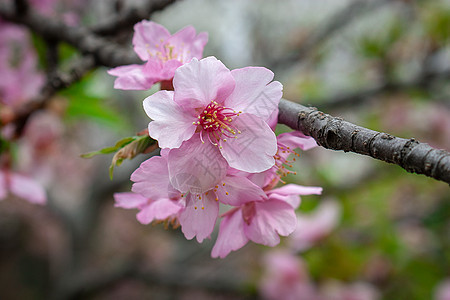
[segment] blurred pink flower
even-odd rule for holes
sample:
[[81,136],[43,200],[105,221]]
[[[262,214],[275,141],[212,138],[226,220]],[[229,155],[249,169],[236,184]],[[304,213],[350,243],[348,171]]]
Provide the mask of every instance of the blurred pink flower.
[[[221,161],[217,168],[205,168],[216,178],[223,177],[226,172],[227,164],[233,168],[248,172],[261,172],[268,169],[274,165],[274,156],[276,152],[276,136],[266,122],[277,106],[282,94],[282,85],[278,82],[271,82],[274,75],[270,70],[264,68],[250,67],[230,71],[218,60],[214,57],[209,57],[199,61],[195,59],[177,69],[174,79],[174,92],[164,91],[157,92],[144,100],[144,108],[147,114],[153,121],[149,123],[149,135],[156,139],[161,147],[174,149],[169,155],[169,170],[173,174],[171,164],[175,165],[181,162],[174,157],[175,153],[185,161],[200,162],[192,165],[186,172],[193,172],[195,176],[204,171],[208,158],[210,162]],[[264,109],[260,108],[267,103],[271,107]],[[206,188],[211,188],[216,184],[212,183]],[[206,159],[199,159],[200,153]]]
[[297,214],[297,228],[289,238],[289,246],[296,251],[304,251],[310,248],[321,239],[327,235],[337,226],[340,216],[340,205],[335,201],[326,201],[321,203],[313,213],[309,214]]
[[172,35],[162,25],[149,21],[145,20],[138,23],[134,26],[134,32],[133,40],[134,50],[142,60],[147,63],[140,65],[135,64],[117,67],[108,71],[109,74],[118,77],[115,81],[114,87],[117,89],[130,90],[144,90],[149,89],[156,83],[162,81],[168,81],[172,80],[176,69],[182,65],[191,61],[192,58],[202,59],[203,49],[208,40],[208,34],[203,32],[196,35],[195,29],[191,26],[187,26],[176,33]]
[[298,257],[286,252],[278,251],[272,251],[265,256],[263,262],[265,271],[259,285],[259,290],[264,299],[275,300],[314,300],[319,299],[316,294],[314,285],[310,282],[307,268],[302,260]]
[[3,170],[4,171],[0,171],[0,200],[6,199],[8,192],[13,195],[26,200],[34,204],[45,204],[46,200],[46,194],[44,188],[37,182],[31,178],[24,175]]
[[[11,107],[17,107],[23,103],[38,95],[44,83],[44,75],[37,70],[37,58],[30,43],[30,38],[28,33],[24,28],[4,22],[0,21],[0,107],[2,104]],[[24,86],[23,82],[27,82]]]
[[450,300],[450,278],[447,278],[445,279],[439,283],[435,289],[434,294],[434,300]]

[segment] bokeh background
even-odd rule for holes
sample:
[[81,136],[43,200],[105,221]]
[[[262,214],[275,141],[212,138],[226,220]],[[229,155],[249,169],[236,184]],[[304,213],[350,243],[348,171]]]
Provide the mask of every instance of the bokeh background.
[[[305,219],[305,231],[318,231],[307,248],[293,253],[288,245],[293,241],[285,238],[275,249],[251,244],[223,259],[211,259],[210,253],[217,232],[206,242],[187,241],[179,230],[165,229],[162,224],[145,226],[137,222],[134,211],[114,207],[113,193],[130,190],[129,175],[148,155],[141,155],[115,169],[113,181],[109,180],[108,170],[112,154],[83,160],[80,154],[106,147],[145,128],[149,121],[142,108],[142,100],[158,88],[143,92],[113,90],[113,78],[106,73],[107,68],[97,68],[77,83],[55,95],[47,109],[33,115],[26,128],[23,138],[14,143],[14,168],[28,173],[45,185],[49,199],[48,205],[40,206],[12,197],[0,202],[0,299],[260,299],[300,299],[313,300],[307,291],[314,290],[326,299],[346,300],[397,299],[450,299],[450,292],[439,298],[450,275],[450,191],[448,185],[420,175],[410,174],[399,167],[351,153],[336,152],[319,147],[302,153],[292,169],[298,173],[287,177],[286,182],[323,187],[323,196],[303,196],[299,212]],[[413,138],[450,151],[450,0],[394,0],[348,1],[340,0],[231,1],[183,0],[151,15],[152,20],[165,26],[173,33],[187,25],[210,34],[204,56],[215,55],[231,69],[252,65],[269,67],[284,86],[284,98],[311,106],[364,127],[406,138]],[[43,14],[77,24],[91,25],[141,1],[58,1],[54,0]],[[18,41],[17,47],[31,47],[37,62],[36,70],[44,72],[46,65],[44,41],[33,33],[23,29],[30,44]],[[59,47],[62,65],[77,57],[77,51],[67,44]],[[334,212],[315,222],[311,221],[323,203],[334,203]],[[131,30],[120,36],[120,42],[131,49]],[[279,125],[276,130],[281,133],[290,129]],[[6,80],[7,74],[1,73],[0,80]]]

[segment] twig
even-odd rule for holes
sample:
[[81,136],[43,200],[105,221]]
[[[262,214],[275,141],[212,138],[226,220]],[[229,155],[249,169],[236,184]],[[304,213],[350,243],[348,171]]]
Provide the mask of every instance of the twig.
[[45,39],[49,39],[57,41],[63,41],[77,48],[82,54],[89,55],[93,55],[97,64],[108,66],[114,66],[128,64],[139,63],[140,61],[135,52],[126,51],[118,45],[107,40],[99,37],[92,33],[87,28],[81,27],[74,27],[68,26],[63,23],[52,19],[46,18],[32,11],[22,15],[17,15],[13,10],[3,3],[0,6],[0,17],[5,20],[11,22],[25,25],[34,32],[40,35]]
[[[379,95],[385,93],[401,91],[413,89],[427,89],[432,81],[442,79],[446,79],[450,78],[450,69],[438,71],[432,71],[425,69],[414,79],[409,81],[387,82],[371,88],[339,96],[334,96],[328,99],[316,100],[313,102],[321,109],[325,110],[337,108],[341,109],[344,108],[357,105],[363,103],[363,101]],[[309,103],[307,99],[304,102]]]
[[282,99],[279,106],[280,110],[279,117],[279,122],[302,132],[306,135],[311,136],[316,140],[318,144],[328,149],[337,150],[342,150],[346,152],[353,152],[369,156],[386,162],[395,164],[400,166],[409,172],[425,175],[450,184],[450,153],[446,151],[435,149],[427,144],[418,142],[414,139],[405,139],[396,137],[389,134],[375,131],[352,124],[339,118],[333,117],[315,109],[307,107]]
[[339,11],[335,15],[331,16],[328,22],[308,36],[298,49],[294,52],[274,61],[269,64],[273,68],[278,68],[282,69],[287,67],[292,64],[293,61],[297,61],[304,60],[312,54],[314,50],[335,33],[349,24],[357,17],[361,17],[365,13],[372,12],[376,9],[380,8],[385,4],[394,2],[390,0],[364,1],[355,0]]
[[15,111],[13,116],[9,118],[7,123],[16,123],[16,137],[20,135],[28,119],[32,113],[45,107],[50,99],[57,91],[69,86],[78,81],[88,72],[95,67],[95,63],[93,57],[89,56],[84,57],[73,62],[72,67],[68,73],[53,73],[49,79],[46,85],[42,90],[39,97],[32,101],[28,102],[26,106],[21,106],[19,110]]
[[166,7],[175,2],[177,0],[148,0],[138,6],[125,10],[118,15],[111,18],[90,28],[92,32],[93,32],[99,35],[109,35],[116,34],[120,30],[126,30],[138,22],[149,17],[154,12],[162,10]]

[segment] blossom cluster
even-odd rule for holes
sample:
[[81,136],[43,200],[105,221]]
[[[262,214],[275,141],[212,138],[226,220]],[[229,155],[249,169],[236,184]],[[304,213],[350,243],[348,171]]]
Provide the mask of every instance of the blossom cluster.
[[195,29],[189,26],[172,35],[162,26],[149,21],[144,21],[136,25],[133,40],[134,50],[146,64],[142,65],[121,66],[108,72],[116,76],[115,87],[122,89],[147,89],[157,82],[161,82],[161,90],[143,100],[144,110],[151,120],[148,126],[149,135],[158,142],[162,152],[144,162],[131,176],[132,192],[115,194],[116,206],[138,209],[137,219],[142,223],[161,222],[179,226],[187,239],[197,238],[198,243],[210,237],[219,219],[221,219],[218,236],[211,255],[222,258],[242,247],[249,241],[269,246],[276,246],[280,241],[280,236],[289,236],[297,226],[296,208],[300,205],[300,195],[320,194],[322,189],[289,184],[276,188],[282,177],[290,173],[291,156],[299,156],[293,149],[307,150],[317,145],[315,141],[299,132],[284,133],[277,137],[273,130],[277,122],[278,104],[282,96],[282,84],[273,80],[274,73],[263,67],[247,67],[230,71],[220,60],[214,57],[201,58],[207,39],[207,33],[196,34]]

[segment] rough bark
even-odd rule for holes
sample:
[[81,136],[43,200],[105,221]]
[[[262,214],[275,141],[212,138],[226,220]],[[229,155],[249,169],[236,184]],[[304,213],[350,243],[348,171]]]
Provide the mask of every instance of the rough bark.
[[422,174],[450,184],[450,153],[444,150],[440,150],[433,148],[427,144],[418,142],[414,139],[407,139],[396,137],[387,133],[379,132],[355,125],[342,119],[331,116],[315,109],[282,99],[279,106],[280,111],[279,116],[279,122],[302,132],[306,135],[311,136],[316,140],[318,144],[327,149],[338,150],[363,154],[382,161],[399,165],[407,171],[413,173]]

